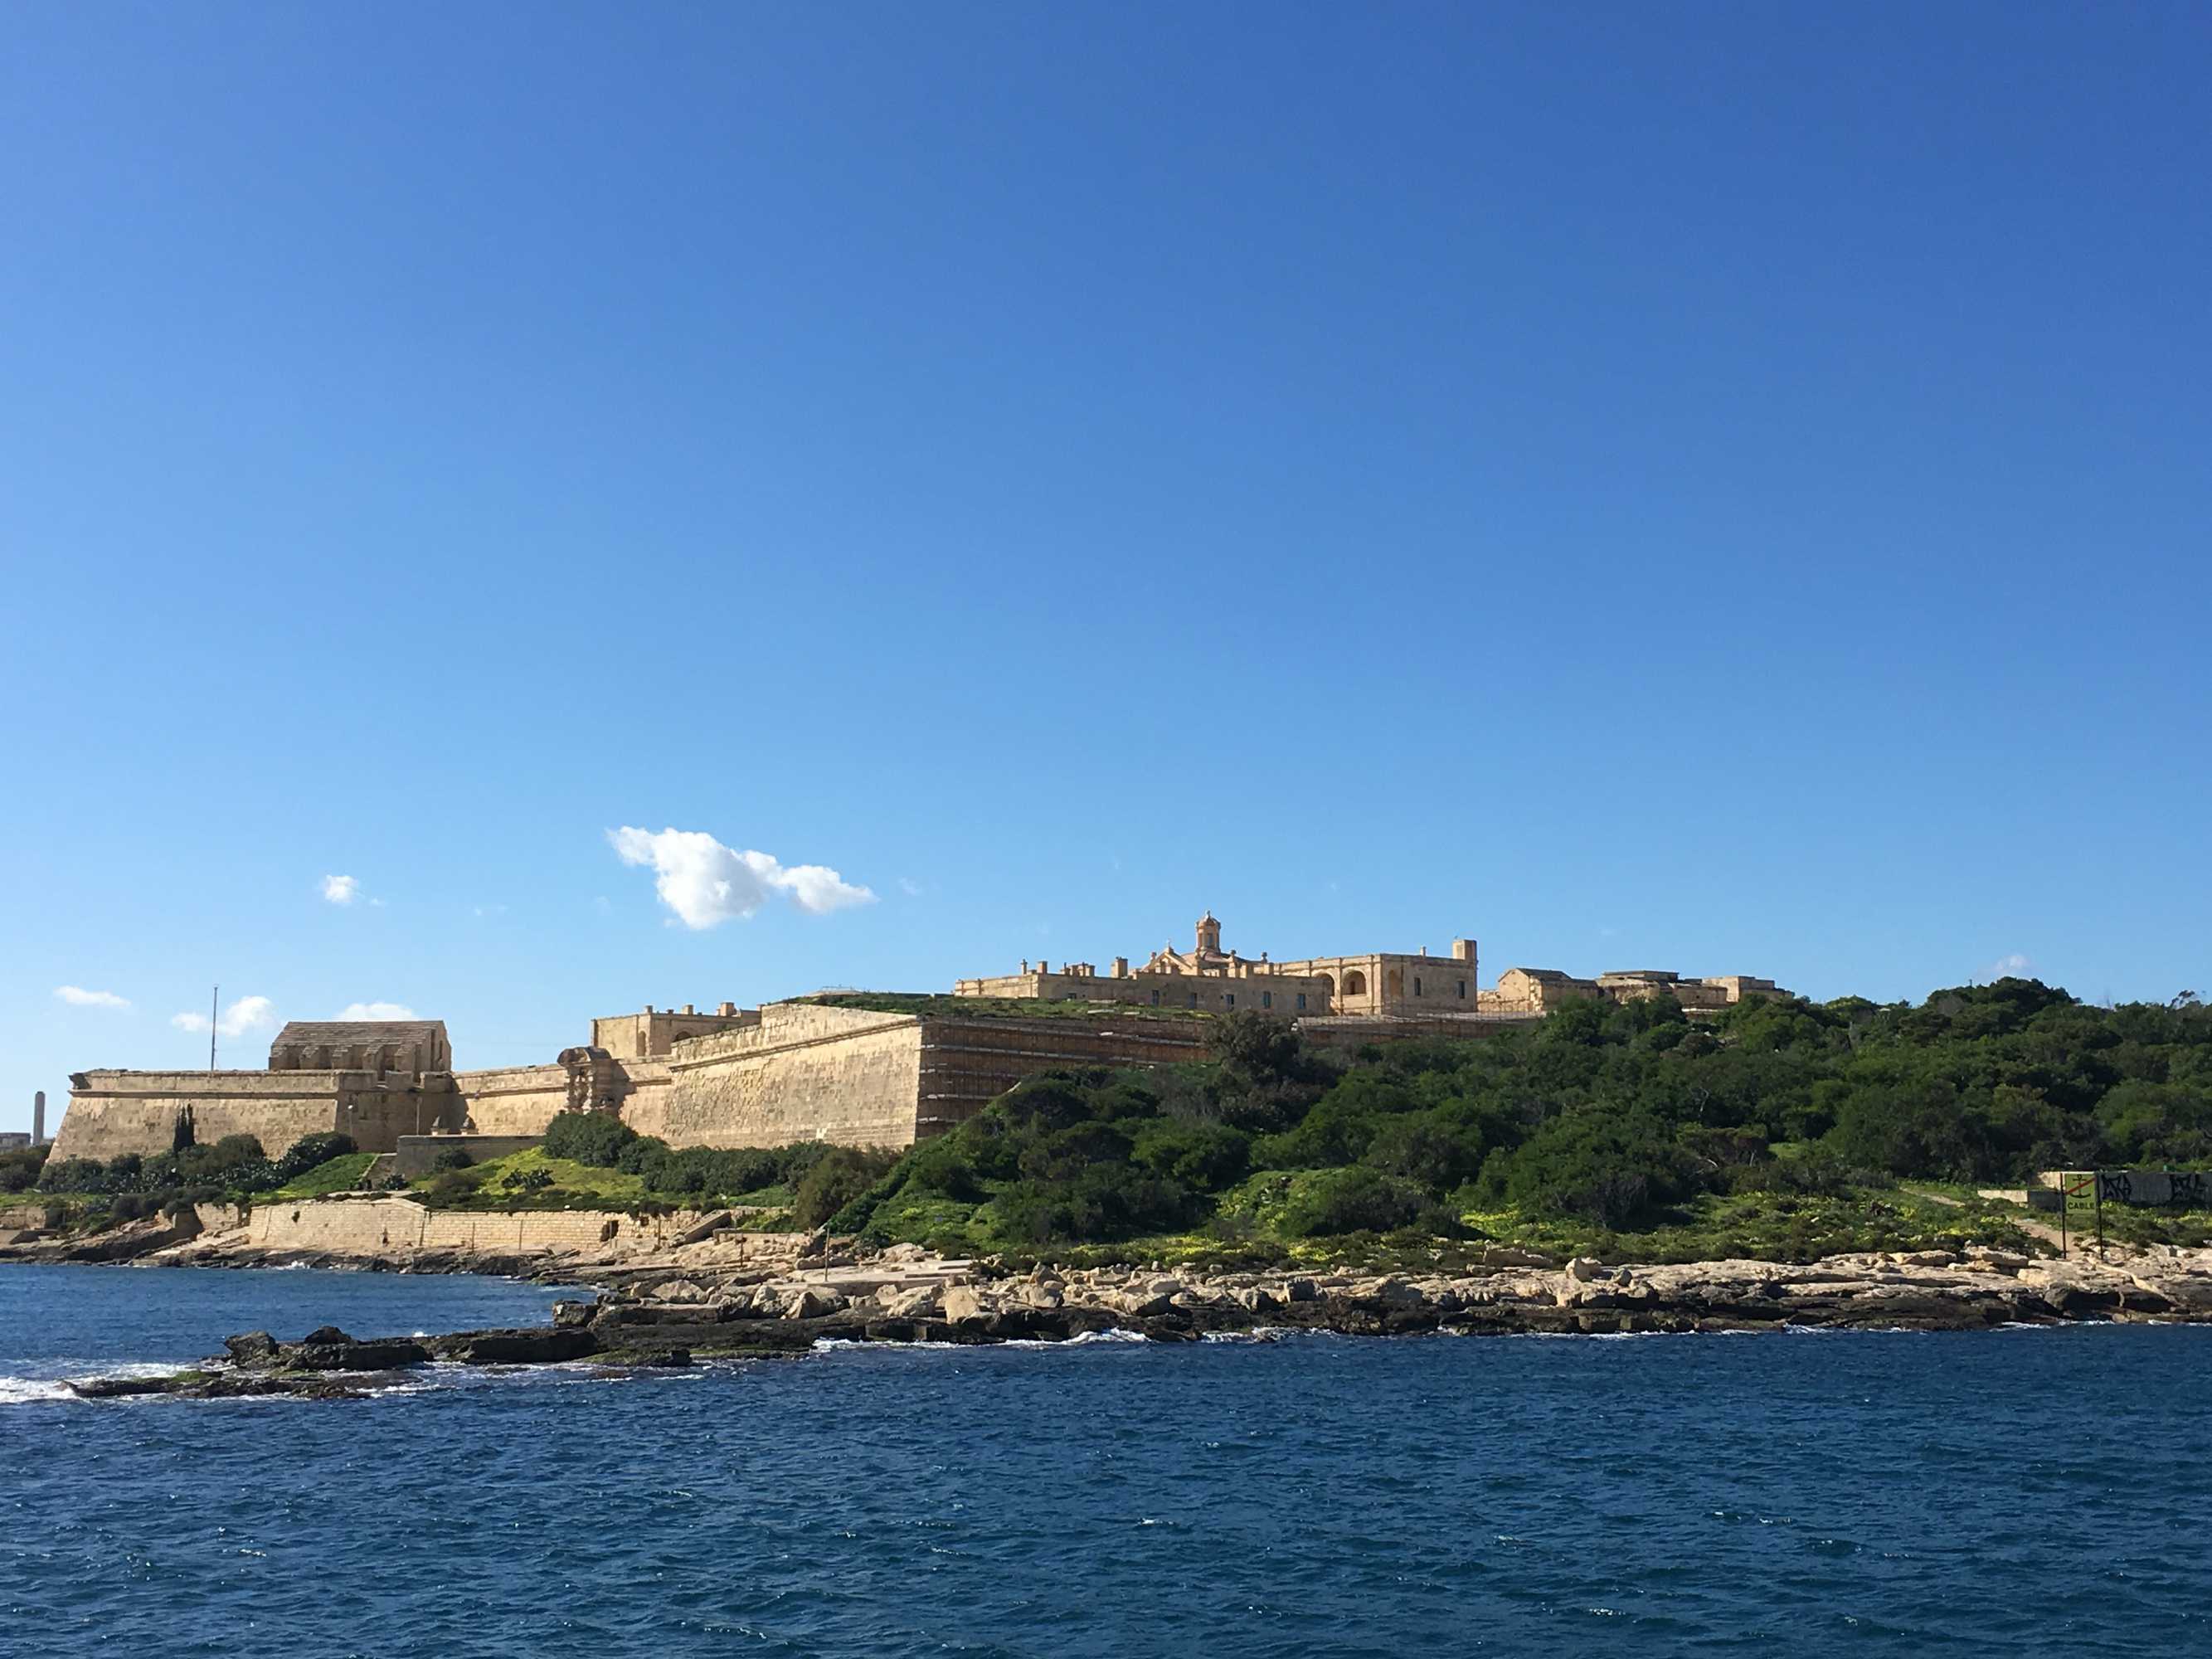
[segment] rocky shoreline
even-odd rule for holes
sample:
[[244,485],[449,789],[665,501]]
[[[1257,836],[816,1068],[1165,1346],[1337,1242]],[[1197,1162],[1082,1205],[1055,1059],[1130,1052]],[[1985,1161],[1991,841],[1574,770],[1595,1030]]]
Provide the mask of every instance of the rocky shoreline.
[[568,1278],[597,1287],[597,1298],[556,1303],[549,1327],[361,1341],[329,1328],[289,1344],[260,1332],[230,1339],[223,1358],[169,1377],[96,1380],[72,1385],[81,1396],[292,1395],[319,1398],[358,1396],[380,1376],[438,1362],[489,1367],[584,1362],[617,1368],[684,1366],[701,1359],[793,1357],[823,1341],[963,1344],[1059,1342],[1115,1331],[1166,1344],[1231,1335],[1266,1338],[1313,1331],[1358,1336],[1720,1333],[1799,1328],[1938,1331],[2097,1321],[2212,1323],[2212,1250],[2085,1253],[2062,1261],[1986,1250],[1838,1256],[1805,1266],[1736,1260],[1679,1266],[1609,1267],[1583,1258],[1554,1267],[1522,1253],[1499,1249],[1482,1268],[1452,1275],[1167,1271],[1123,1267],[1006,1271],[992,1264],[938,1258],[908,1245],[864,1255],[840,1250],[819,1234],[738,1261],[638,1262],[576,1268]]

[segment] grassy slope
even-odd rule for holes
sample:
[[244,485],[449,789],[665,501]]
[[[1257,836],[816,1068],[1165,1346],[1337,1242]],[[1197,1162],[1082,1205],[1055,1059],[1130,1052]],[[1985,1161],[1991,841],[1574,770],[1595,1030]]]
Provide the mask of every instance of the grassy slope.
[[276,1200],[312,1198],[356,1189],[378,1153],[360,1152],[337,1156],[266,1194],[256,1195]]
[[[436,1207],[476,1210],[595,1208],[629,1211],[645,1207],[684,1208],[753,1206],[772,1211],[787,1208],[792,1200],[791,1189],[777,1185],[731,1198],[650,1192],[641,1177],[611,1168],[553,1158],[534,1147],[479,1164],[450,1176],[429,1176],[411,1188],[409,1194]],[[548,1176],[552,1184],[537,1191],[524,1191],[522,1184],[536,1171]]]
[[[1193,1262],[1263,1257],[1313,1264],[1353,1260],[1399,1262],[1438,1255],[1463,1259],[1495,1243],[1560,1256],[1587,1255],[1613,1261],[1682,1262],[1735,1257],[1801,1261],[1859,1249],[1958,1249],[1971,1243],[2033,1253],[2043,1248],[2014,1225],[2020,1207],[1978,1199],[1950,1206],[1896,1188],[1868,1190],[1844,1199],[1756,1194],[1701,1195],[1649,1230],[1621,1234],[1557,1218],[1534,1218],[1510,1208],[1464,1213],[1472,1239],[1449,1241],[1393,1235],[1387,1241],[1287,1238],[1275,1226],[1293,1192],[1329,1171],[1259,1171],[1221,1195],[1217,1222],[1209,1232],[1149,1236],[1108,1246],[1054,1246],[1046,1253],[1065,1260],[1156,1260]],[[878,1213],[878,1224],[895,1237],[964,1252],[1033,1249],[994,1231],[990,1207],[927,1194],[899,1194]]]

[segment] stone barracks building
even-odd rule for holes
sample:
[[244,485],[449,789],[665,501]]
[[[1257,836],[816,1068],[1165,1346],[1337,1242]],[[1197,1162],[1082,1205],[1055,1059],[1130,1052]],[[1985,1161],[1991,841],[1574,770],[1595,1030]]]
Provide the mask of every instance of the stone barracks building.
[[365,1151],[397,1152],[401,1137],[469,1133],[497,1138],[535,1138],[562,1110],[606,1110],[674,1146],[773,1146],[805,1139],[902,1147],[963,1121],[1027,1075],[1071,1066],[1171,1064],[1206,1056],[1205,1016],[1248,1010],[1296,1021],[1313,1041],[1346,1044],[1413,1036],[1470,1036],[1536,1021],[1572,997],[1624,1001],[1671,994],[1691,1009],[1716,1009],[1749,997],[1787,995],[1770,981],[1740,975],[1693,981],[1662,970],[1620,971],[1582,980],[1550,969],[1509,969],[1492,991],[1478,989],[1476,941],[1455,938],[1448,954],[1376,952],[1275,961],[1223,948],[1220,921],[1206,913],[1188,951],[1166,945],[1138,967],[1118,957],[1103,975],[1089,963],[1022,963],[1018,973],[957,981],[951,995],[830,994],[750,1008],[655,1009],[593,1019],[589,1040],[540,1065],[459,1071],[440,1021],[289,1023],[276,1037],[264,1070],[76,1073],[52,1156],[103,1158],[170,1150],[184,1119],[198,1143],[251,1133],[272,1156],[312,1132],[343,1132]]

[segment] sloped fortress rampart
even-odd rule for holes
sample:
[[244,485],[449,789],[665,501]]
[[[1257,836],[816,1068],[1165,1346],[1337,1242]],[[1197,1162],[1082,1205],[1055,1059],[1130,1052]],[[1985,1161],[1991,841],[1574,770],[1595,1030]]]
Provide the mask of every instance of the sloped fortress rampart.
[[1024,1077],[1072,1066],[1174,1064],[1206,1056],[1206,1017],[1249,1011],[1295,1021],[1313,1041],[1344,1044],[1419,1036],[1472,1036],[1538,1020],[1572,997],[1621,1000],[1672,994],[1689,1008],[1715,1009],[1748,997],[1788,995],[1770,981],[1740,975],[1693,981],[1664,970],[1626,970],[1581,980],[1551,969],[1509,969],[1492,990],[1478,989],[1475,940],[1455,939],[1449,954],[1374,952],[1277,961],[1223,949],[1220,923],[1208,912],[1188,951],[1165,945],[1135,969],[1121,957],[1103,975],[1090,963],[1022,963],[1017,973],[958,981],[950,995],[830,994],[754,1008],[656,1009],[593,1019],[590,1039],[537,1065],[458,1072],[442,1022],[293,1022],[276,1036],[265,1070],[77,1073],[52,1156],[106,1158],[169,1151],[185,1125],[197,1142],[248,1133],[274,1155],[309,1133],[343,1132],[365,1151],[394,1152],[402,1135],[467,1133],[537,1137],[561,1111],[607,1111],[676,1146],[768,1147],[805,1139],[900,1148],[962,1122]]

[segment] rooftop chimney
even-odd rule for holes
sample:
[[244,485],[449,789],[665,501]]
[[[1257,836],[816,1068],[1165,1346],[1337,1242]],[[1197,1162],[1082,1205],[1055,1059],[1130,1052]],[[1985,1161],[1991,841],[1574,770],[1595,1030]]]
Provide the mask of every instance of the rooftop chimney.
[[683,1013],[688,1016],[696,1014],[695,1005],[686,1003],[683,1009]]
[[732,1002],[726,1000],[720,1004],[717,1012],[721,1017],[733,1017],[737,1012],[736,1005]]

